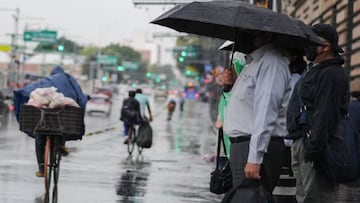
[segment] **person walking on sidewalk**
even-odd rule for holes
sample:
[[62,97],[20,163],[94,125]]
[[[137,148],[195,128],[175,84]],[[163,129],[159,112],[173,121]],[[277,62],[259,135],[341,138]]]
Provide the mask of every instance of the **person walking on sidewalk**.
[[[349,89],[349,80],[342,66],[344,59],[338,54],[343,52],[342,48],[338,45],[338,35],[335,29],[331,25],[322,23],[312,26],[313,32],[318,35],[323,42],[323,45],[314,46],[307,48],[305,52],[307,59],[311,62],[307,71],[302,76],[296,85],[290,100],[287,112],[287,120],[289,135],[288,137],[294,140],[292,159],[292,167],[296,180],[296,198],[299,203],[331,203],[335,202],[335,184],[323,175],[316,166],[317,161],[321,159],[326,147],[327,141],[335,133],[337,124],[347,111],[350,96]],[[306,104],[306,124],[299,119],[302,103]]]

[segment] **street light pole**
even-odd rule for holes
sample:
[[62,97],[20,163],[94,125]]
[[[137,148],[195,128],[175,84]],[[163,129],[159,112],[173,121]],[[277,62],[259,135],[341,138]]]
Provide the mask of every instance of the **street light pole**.
[[6,79],[4,80],[6,84],[2,84],[6,87],[9,87],[11,82],[15,79],[14,74],[13,75],[15,69],[17,65],[15,64],[16,58],[17,44],[18,30],[18,26],[20,10],[19,8],[13,9],[4,8],[0,8],[0,11],[11,11],[11,12],[15,11],[15,14],[13,15],[14,21],[14,33],[10,34],[11,36],[11,46],[10,59],[10,63],[7,68],[4,75]]

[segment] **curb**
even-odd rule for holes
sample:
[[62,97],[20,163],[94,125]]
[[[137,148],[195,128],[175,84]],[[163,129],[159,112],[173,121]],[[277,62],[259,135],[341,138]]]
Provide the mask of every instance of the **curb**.
[[112,128],[107,128],[103,130],[98,130],[93,132],[87,133],[86,132],[85,136],[90,136],[103,133],[109,131],[115,130],[117,128],[115,127],[110,127]]

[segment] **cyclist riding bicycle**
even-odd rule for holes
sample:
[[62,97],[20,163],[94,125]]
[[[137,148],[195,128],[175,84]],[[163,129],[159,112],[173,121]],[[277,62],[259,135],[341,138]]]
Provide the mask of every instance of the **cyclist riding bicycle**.
[[[29,99],[30,93],[37,88],[56,87],[58,92],[63,93],[64,96],[71,98],[77,102],[82,109],[85,109],[89,96],[83,93],[80,86],[77,82],[75,78],[68,74],[64,72],[63,68],[57,66],[51,71],[50,76],[42,78],[38,83],[28,85],[22,89],[14,91],[14,101],[15,111],[17,119],[19,119],[19,110],[21,105],[27,103]],[[38,134],[34,135],[29,135],[35,138],[36,151],[36,155],[38,163],[39,171],[35,172],[37,177],[44,177],[44,157],[45,143],[46,137]],[[59,147],[60,151],[63,155],[67,155],[69,152],[65,146],[65,139],[61,136],[58,138],[60,139],[59,143],[63,143]],[[85,132],[85,127],[82,133],[83,135]]]
[[[135,92],[136,92],[135,98],[140,104],[140,110],[142,121],[146,121],[151,122],[153,119],[152,115],[149,101],[147,96],[142,93],[142,89],[138,88]],[[145,109],[147,108],[149,116],[149,118],[147,118],[145,114]]]
[[128,95],[129,97],[124,99],[122,104],[120,116],[120,120],[123,121],[124,127],[124,144],[128,144],[128,139],[129,127],[136,124],[139,124],[141,120],[140,106],[139,102],[135,99],[135,91],[129,91]]

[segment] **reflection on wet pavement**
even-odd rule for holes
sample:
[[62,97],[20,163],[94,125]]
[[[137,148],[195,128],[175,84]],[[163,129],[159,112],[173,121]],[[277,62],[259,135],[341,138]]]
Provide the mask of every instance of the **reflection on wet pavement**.
[[142,158],[138,156],[134,162],[130,155],[126,160],[124,166],[125,172],[122,173],[118,182],[116,186],[116,194],[122,198],[118,202],[124,203],[143,202],[139,200],[142,200],[146,192],[147,181],[149,175],[149,171],[151,164],[150,162],[144,162]]

